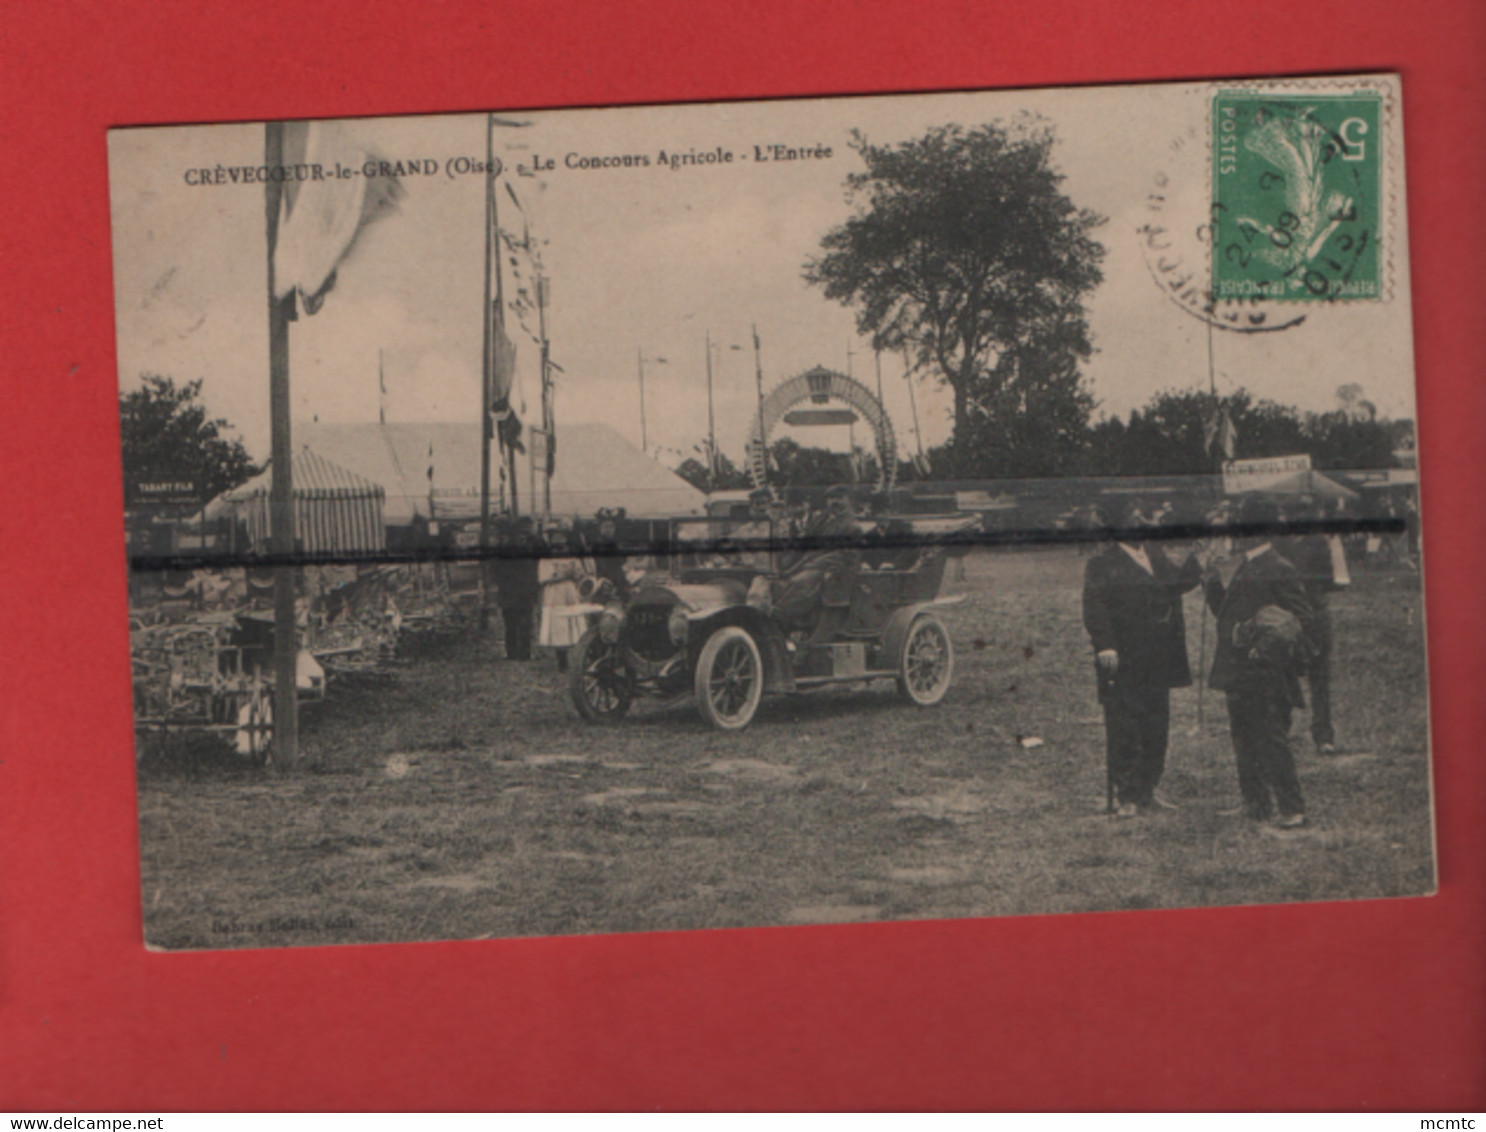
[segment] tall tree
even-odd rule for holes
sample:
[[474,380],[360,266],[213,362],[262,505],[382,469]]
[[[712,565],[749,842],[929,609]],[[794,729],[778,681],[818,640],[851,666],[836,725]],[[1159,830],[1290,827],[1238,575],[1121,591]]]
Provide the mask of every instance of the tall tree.
[[[917,369],[933,373],[953,388],[955,411],[954,471],[961,476],[976,471],[975,413],[998,422],[982,432],[983,444],[1012,427],[1005,418],[1024,412],[1071,410],[1080,432],[1093,403],[1079,399],[1081,384],[1065,375],[1092,352],[1082,298],[1100,282],[1103,247],[1090,235],[1104,218],[1075,204],[1061,191],[1062,176],[1051,164],[1055,138],[1050,124],[1029,115],[1011,124],[992,123],[968,130],[958,125],[937,126],[922,137],[890,146],[871,145],[858,131],[852,141],[866,168],[847,177],[847,196],[856,214],[822,238],[823,255],[805,264],[805,278],[832,299],[856,308],[858,329],[883,349],[908,349]],[[1028,397],[1002,395],[1018,383],[1061,397],[1061,406],[1032,408]]]
[[200,379],[178,387],[171,378],[153,374],[144,376],[140,388],[120,395],[120,411],[124,475],[127,492],[139,483],[169,481],[193,483],[203,502],[246,481],[260,471],[239,439],[223,435],[233,428],[227,420],[210,418],[200,400],[202,383]]

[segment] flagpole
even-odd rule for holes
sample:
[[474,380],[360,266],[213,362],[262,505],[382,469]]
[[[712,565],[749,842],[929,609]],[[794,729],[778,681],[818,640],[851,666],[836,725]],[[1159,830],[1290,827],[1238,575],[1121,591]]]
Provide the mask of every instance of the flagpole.
[[[294,300],[292,291],[281,300],[277,297],[274,261],[282,203],[283,183],[270,178],[265,183],[272,479],[270,516],[272,553],[283,561],[292,558],[295,551],[289,353],[289,306]],[[275,765],[293,767],[299,759],[297,696],[296,568],[284,563],[274,567],[274,659],[275,681],[273,732]],[[271,171],[283,165],[284,123],[271,121],[265,125],[265,164]]]
[[[491,468],[493,343],[492,289],[493,257],[499,253],[493,246],[494,179],[493,172],[493,115],[486,115],[487,155],[485,189],[485,201],[481,395],[480,423],[481,439],[480,502],[479,540],[482,551],[489,547],[491,530],[490,472]],[[482,559],[480,574],[480,627],[488,626],[490,608],[485,563],[488,559]]]
[[[1213,399],[1213,410],[1217,427],[1215,436],[1217,473],[1214,482],[1214,498],[1222,495],[1222,464],[1224,456],[1224,413],[1219,407],[1216,390],[1213,333],[1213,324],[1210,317],[1207,321],[1207,343],[1210,395]],[[1208,615],[1207,589],[1205,579],[1200,588],[1201,593],[1198,680],[1197,728],[1200,735],[1205,729],[1206,655],[1206,646]],[[1212,542],[1209,538],[1209,552],[1211,556]]]
[[[751,327],[755,359],[755,370],[760,429],[762,430],[764,399],[763,379],[761,363],[761,343],[755,323]],[[758,438],[761,465],[766,481],[768,473],[768,456],[764,438],[761,432]]]
[[717,467],[713,389],[712,346],[710,340],[710,329],[706,333],[706,366],[708,405],[708,440],[709,486],[710,490],[716,490]]
[[908,388],[918,456],[926,464],[920,428],[912,377],[912,367],[906,343],[903,348],[905,371],[905,378]]
[[643,347],[637,347],[637,363],[639,394],[640,421],[642,437],[642,452],[648,455],[648,440],[646,422],[644,380],[643,368],[644,364]]
[[[546,450],[544,454],[543,495],[543,506],[545,518],[551,519],[551,477],[555,467],[555,416],[549,363],[550,351],[545,318],[548,285],[546,277],[538,264],[535,283],[537,294],[540,346],[540,363],[543,428],[546,433]],[[530,253],[530,234],[527,230],[525,237]]]

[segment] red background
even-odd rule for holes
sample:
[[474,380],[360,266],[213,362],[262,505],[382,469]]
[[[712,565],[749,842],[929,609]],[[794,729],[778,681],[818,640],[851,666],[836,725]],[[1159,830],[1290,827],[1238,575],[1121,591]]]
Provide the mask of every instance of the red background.
[[[1485,760],[1481,756],[1483,373],[1486,7],[1477,0],[1198,3],[1019,0],[993,5],[942,0],[604,4],[541,0],[516,3],[96,3],[11,0],[0,28],[2,498],[0,533],[0,1109],[680,1107],[1090,1107],[1480,1109],[1486,1106]],[[1436,898],[1310,906],[185,955],[148,954],[141,948],[105,151],[109,125],[1291,74],[1396,69],[1404,75],[1441,888]]]

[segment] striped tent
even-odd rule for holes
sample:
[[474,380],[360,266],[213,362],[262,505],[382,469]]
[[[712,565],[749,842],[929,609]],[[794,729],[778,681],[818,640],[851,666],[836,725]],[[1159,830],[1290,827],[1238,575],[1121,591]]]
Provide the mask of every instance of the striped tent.
[[[385,550],[384,487],[325,458],[304,445],[294,454],[292,466],[297,549],[306,554],[353,554]],[[251,546],[258,549],[270,543],[270,499],[272,475],[271,465],[256,477],[215,499],[207,508],[207,519],[230,515],[246,522]]]

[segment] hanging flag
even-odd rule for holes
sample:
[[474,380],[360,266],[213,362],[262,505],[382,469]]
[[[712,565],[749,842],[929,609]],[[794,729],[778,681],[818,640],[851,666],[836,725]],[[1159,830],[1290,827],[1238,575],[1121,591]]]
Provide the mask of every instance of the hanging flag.
[[1237,431],[1230,414],[1226,408],[1220,413],[1217,441],[1219,449],[1225,459],[1231,460],[1235,458],[1237,446]]
[[555,397],[555,385],[550,379],[545,385],[543,391],[543,416],[544,428],[547,434],[546,447],[546,474],[549,478],[555,474],[556,460]]
[[1204,448],[1209,454],[1216,458],[1231,460],[1235,458],[1237,443],[1237,432],[1226,405],[1203,419]]
[[307,313],[316,313],[334,282],[338,268],[348,259],[363,228],[395,210],[406,191],[394,174],[367,176],[363,171],[370,166],[374,173],[386,166],[371,152],[358,144],[347,123],[331,121],[287,123],[284,128],[284,167],[319,167],[323,170],[353,169],[353,176],[326,176],[314,181],[285,181],[278,238],[274,252],[274,274],[277,299],[297,290]]
[[506,333],[502,319],[496,318],[492,333],[494,347],[492,360],[491,387],[491,410],[494,418],[500,420],[512,409],[511,398],[516,372],[516,346]]
[[525,454],[526,449],[522,440],[523,426],[521,419],[514,411],[508,411],[506,415],[498,420],[496,424],[497,435],[503,448]]

